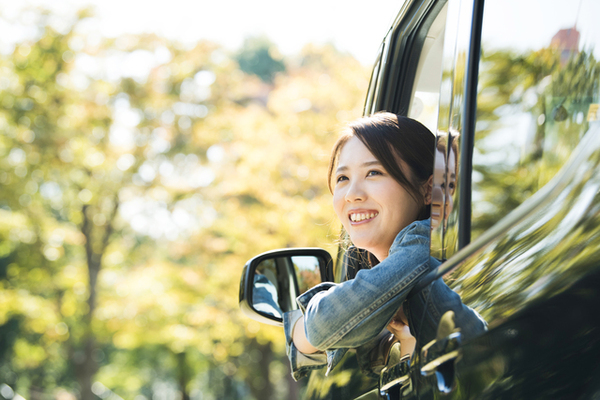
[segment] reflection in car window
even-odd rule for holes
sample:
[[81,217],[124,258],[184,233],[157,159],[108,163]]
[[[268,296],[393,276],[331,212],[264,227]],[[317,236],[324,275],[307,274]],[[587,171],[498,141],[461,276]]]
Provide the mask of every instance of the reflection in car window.
[[[522,2],[515,0],[487,0],[484,8],[477,102],[477,120],[473,161],[472,226],[472,239],[476,239],[548,183],[566,163],[589,131],[592,136],[600,117],[597,111],[600,100],[600,29],[594,16],[600,15],[600,2],[584,0],[575,3],[564,0]],[[554,295],[556,291],[582,278],[588,258],[573,258],[567,250],[598,241],[577,232],[582,220],[570,213],[577,208],[582,219],[589,208],[578,201],[592,198],[566,189],[550,199],[548,205],[531,210],[506,232],[495,237],[476,254],[466,260],[452,273],[449,285],[461,295],[465,303],[474,308],[494,327],[533,302]],[[569,187],[582,188],[593,181],[583,175],[570,181]]]
[[319,265],[319,260],[313,256],[295,256],[291,257],[292,261],[298,281],[298,283],[300,294],[315,286],[321,282],[320,270]]
[[413,95],[411,99],[408,116],[421,122],[433,132],[436,132],[440,88],[442,75],[441,66],[447,9],[447,5],[445,5],[437,16],[429,29],[425,38],[416,73],[413,89]]
[[587,130],[590,122],[598,118],[597,109],[599,101],[600,73],[600,49],[597,45],[600,40],[600,28],[595,17],[600,14],[600,3],[592,0],[570,1],[545,1],[494,0],[485,2],[477,106],[477,121],[473,162],[473,177],[472,240],[484,232],[547,183],[564,164]]

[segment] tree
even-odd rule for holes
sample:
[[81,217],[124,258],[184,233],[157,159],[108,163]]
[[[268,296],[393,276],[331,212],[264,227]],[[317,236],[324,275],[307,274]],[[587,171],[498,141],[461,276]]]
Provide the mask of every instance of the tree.
[[243,46],[235,58],[239,64],[241,70],[249,74],[253,74],[257,76],[263,81],[267,83],[273,83],[277,73],[284,72],[286,68],[281,56],[278,53],[273,43],[267,37],[262,36],[258,37],[250,37],[245,40]]
[[207,41],[190,50],[152,35],[123,37],[94,43],[77,28],[89,17],[84,12],[66,31],[55,31],[44,13],[36,14],[41,33],[33,40],[19,43],[12,55],[0,57],[2,71],[0,157],[0,216],[0,328],[2,344],[0,378],[28,398],[44,397],[56,391],[83,399],[116,394],[125,398],[161,394],[191,399],[197,391],[215,398],[293,398],[299,388],[289,383],[291,394],[275,384],[288,375],[282,330],[263,326],[240,315],[236,299],[243,262],[262,251],[285,246],[320,246],[334,252],[339,228],[333,218],[325,182],[327,159],[340,124],[359,115],[369,73],[354,60],[330,47],[307,46],[297,58],[283,61],[272,45],[261,44],[255,52],[270,67],[247,74],[241,71],[235,57]]
[[[589,129],[587,115],[600,79],[600,65],[591,51],[580,51],[561,64],[560,53],[551,47],[516,55],[508,50],[482,51],[482,70],[478,96],[476,144],[474,162],[474,183],[473,238],[488,229],[550,181],[567,162],[576,146]],[[598,222],[591,216],[579,230],[574,228],[569,240],[556,243],[551,249],[527,245],[523,241],[553,243],[560,226],[567,218],[566,212],[554,214],[549,209],[547,221],[538,221],[529,228],[525,240],[522,232],[514,230],[491,250],[462,265],[452,273],[452,285],[459,291],[465,303],[478,309],[487,321],[500,321],[522,306],[523,302],[531,298],[535,286],[535,296],[560,291],[571,283],[566,281],[547,283],[548,275],[563,274],[564,270],[573,266],[582,252],[594,251],[593,247],[584,250],[576,243],[594,243],[593,230],[586,228]],[[522,120],[531,120],[531,132],[524,132]],[[528,140],[505,140],[509,133],[512,137],[523,136]],[[519,125],[514,125],[514,115],[522,118]],[[573,189],[583,191],[583,183]],[[581,209],[582,215],[590,210]],[[518,249],[514,243],[521,243]]]

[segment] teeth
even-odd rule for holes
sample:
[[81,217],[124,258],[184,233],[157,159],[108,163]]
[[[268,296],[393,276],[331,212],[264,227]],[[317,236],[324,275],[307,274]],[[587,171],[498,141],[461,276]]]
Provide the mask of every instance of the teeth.
[[359,213],[355,214],[351,214],[350,217],[351,221],[355,222],[359,222],[367,219],[371,219],[378,215],[378,213]]

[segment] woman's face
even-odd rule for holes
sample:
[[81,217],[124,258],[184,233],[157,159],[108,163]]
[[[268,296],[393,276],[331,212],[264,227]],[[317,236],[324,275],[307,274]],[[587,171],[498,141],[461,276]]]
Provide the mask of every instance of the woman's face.
[[[370,251],[381,261],[387,257],[390,246],[398,233],[417,218],[421,207],[408,191],[396,181],[358,138],[352,136],[342,148],[340,152],[337,169],[334,174],[334,184],[333,203],[335,211],[355,246]],[[401,168],[406,174],[408,167],[401,161]]]
[[447,170],[443,152],[438,149],[436,151],[434,171],[434,182],[436,183],[433,188],[431,208],[431,228],[436,229],[442,223],[442,208],[443,210],[443,220],[447,221],[453,208],[453,197],[456,186],[456,166],[457,156],[454,148],[451,148],[448,160]]

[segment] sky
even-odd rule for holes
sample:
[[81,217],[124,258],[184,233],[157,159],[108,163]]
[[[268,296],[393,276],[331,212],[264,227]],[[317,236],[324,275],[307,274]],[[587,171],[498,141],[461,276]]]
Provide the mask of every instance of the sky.
[[[220,44],[230,50],[237,50],[248,36],[264,34],[278,46],[280,52],[286,55],[296,54],[307,43],[332,43],[340,50],[350,53],[368,68],[372,66],[382,40],[405,0],[375,0],[367,1],[329,0],[305,0],[301,2],[274,0],[169,0],[160,2],[136,0],[0,0],[0,14],[9,22],[18,19],[19,11],[29,7],[42,7],[53,11],[65,21],[79,9],[90,7],[97,18],[85,26],[102,36],[115,37],[125,33],[155,33],[166,38],[178,40],[191,47],[199,40],[207,39]],[[568,5],[564,0],[491,0],[486,3],[486,25],[484,43],[492,46],[537,49],[547,46],[551,38],[558,30],[576,25],[582,33],[581,48],[589,48],[591,44],[600,43],[600,31],[597,27],[597,17],[600,13],[600,0],[578,0]],[[0,53],[11,53],[22,32],[0,22]],[[527,31],[525,41],[523,35],[532,18],[545,21],[541,28]],[[600,48],[594,48],[594,53],[599,57]]]
[[380,44],[401,7],[404,0],[381,0],[359,1],[337,0],[305,0],[301,2],[274,0],[217,0],[171,0],[159,2],[153,1],[127,0],[0,0],[0,13],[9,20],[17,15],[18,11],[26,7],[40,6],[65,15],[72,14],[75,10],[90,6],[94,9],[97,17],[97,29],[103,36],[114,37],[124,33],[152,32],[165,37],[191,44],[202,39],[208,39],[233,50],[238,48],[247,36],[265,34],[277,45],[281,53],[288,55],[296,53],[307,43],[332,43],[340,50],[352,53],[365,67],[373,64]]
[[[493,46],[508,46],[518,49],[530,49],[535,50],[548,46],[553,36],[561,29],[576,27],[581,34],[580,49],[593,50],[595,55],[599,56],[599,49],[594,46],[600,43],[600,29],[598,29],[598,18],[600,14],[600,0],[526,0],[493,0],[485,2],[484,24],[484,45],[489,44]],[[527,26],[534,26],[537,28],[527,30]],[[539,21],[545,21],[541,25]]]

